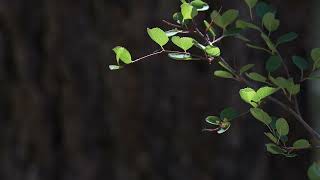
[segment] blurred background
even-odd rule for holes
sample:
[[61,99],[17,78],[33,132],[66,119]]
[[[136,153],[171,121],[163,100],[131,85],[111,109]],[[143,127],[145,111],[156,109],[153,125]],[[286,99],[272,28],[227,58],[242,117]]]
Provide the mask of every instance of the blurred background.
[[[116,72],[109,71],[106,67],[116,61],[111,49],[115,46],[122,45],[128,48],[136,58],[154,51],[157,47],[146,34],[146,27],[160,26],[169,29],[160,21],[164,19],[171,20],[172,14],[179,10],[180,1],[166,0],[8,0],[0,0],[0,179],[5,180],[176,180],[274,180],[282,179],[299,180],[307,179],[306,170],[315,158],[316,152],[302,152],[299,157],[291,159],[271,155],[265,152],[264,127],[250,117],[241,118],[234,122],[228,133],[219,136],[215,134],[200,132],[205,126],[204,120],[207,115],[215,115],[226,107],[233,106],[240,110],[245,110],[248,106],[241,102],[238,96],[239,85],[233,82],[212,78],[215,65],[199,62],[178,62],[170,60],[164,56],[154,57]],[[299,39],[290,45],[283,46],[283,55],[288,59],[293,55],[308,55],[311,48],[320,46],[320,2],[316,0],[269,0],[277,10],[282,22],[278,35],[291,31],[296,32],[300,35]],[[248,49],[241,41],[227,39],[220,44],[224,57],[238,65],[259,61],[263,62],[267,57],[262,53]],[[316,121],[319,116],[319,84],[315,82],[303,87],[300,102],[304,116],[309,123],[319,127]],[[248,18],[248,10],[243,1],[235,0],[223,1],[223,10],[231,8],[239,9],[242,17]],[[296,132],[289,140],[308,137],[307,133],[292,117],[288,117],[292,131]],[[223,0],[209,1],[213,8],[219,9]],[[270,104],[269,110],[284,114],[282,110]]]

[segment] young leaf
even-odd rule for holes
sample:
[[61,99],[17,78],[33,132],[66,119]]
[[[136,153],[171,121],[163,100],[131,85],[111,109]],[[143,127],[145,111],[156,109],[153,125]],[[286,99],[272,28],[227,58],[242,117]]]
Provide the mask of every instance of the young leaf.
[[309,65],[307,61],[302,57],[298,56],[293,56],[292,59],[293,63],[302,71],[308,69]]
[[265,98],[273,94],[279,90],[276,88],[274,88],[266,86],[267,87],[263,87],[259,89],[258,90],[256,93],[256,98],[255,96],[254,100],[260,101]]
[[223,29],[224,29],[236,20],[239,14],[239,11],[238,10],[230,9],[223,13],[222,18],[221,16],[223,23]]
[[176,45],[185,51],[189,50],[192,46],[193,48],[194,43],[192,42],[194,42],[193,38],[187,37],[182,37],[182,38],[178,36],[175,36],[171,38],[171,41]]
[[219,131],[216,132],[219,134],[221,134],[225,132],[231,127],[231,123],[227,121],[225,121],[220,124],[221,128]]
[[122,66],[114,65],[109,65],[109,69],[113,71],[116,70],[118,70],[122,68]]
[[266,70],[269,72],[273,72],[277,70],[281,65],[282,61],[280,57],[276,55],[277,56],[270,56],[266,63]]
[[269,133],[264,133],[273,143],[278,144],[278,140],[273,134],[268,132]]
[[162,29],[158,28],[154,28],[150,29],[148,28],[147,30],[148,34],[152,40],[162,47],[168,43],[169,39],[165,32]]
[[170,53],[169,52],[168,57],[175,60],[192,60],[192,58],[190,54],[180,53]]
[[132,60],[130,52],[125,48],[120,46],[116,46],[118,47],[113,48],[113,50],[116,55],[116,59],[118,64],[119,64],[120,59],[123,63],[128,64],[132,63]]
[[242,74],[253,68],[255,65],[256,64],[248,64],[244,66],[240,69],[240,74]]
[[311,147],[311,145],[308,140],[304,139],[300,139],[300,140],[295,141],[293,145],[293,147],[299,149],[303,149]]
[[273,53],[277,51],[276,48],[276,46],[275,45],[267,35],[263,33],[261,33],[261,36],[262,38],[265,42],[269,48],[272,52]]
[[178,13],[174,13],[173,16],[173,20],[179,24],[183,24],[184,20],[183,19],[182,13],[180,12],[176,12]]
[[266,13],[263,17],[262,21],[265,28],[270,32],[272,32],[278,29],[280,24],[280,21],[275,18],[275,14],[273,13],[269,12],[267,13]]
[[207,47],[206,45],[205,51],[209,56],[214,57],[219,57],[221,54],[221,52],[219,48],[215,46],[208,45]]
[[272,118],[269,116],[270,115],[261,109],[259,108],[251,108],[250,111],[253,117],[254,117],[258,120],[265,124],[265,125],[269,125],[272,121]]
[[206,122],[210,124],[217,125],[219,125],[221,121],[221,119],[219,117],[215,116],[209,116],[206,118]]
[[181,6],[181,13],[183,17],[183,20],[193,19],[196,15],[197,17],[198,12],[196,8],[190,4],[188,3],[183,3]]
[[316,48],[312,50],[311,53],[312,60],[314,61],[314,68],[320,68],[320,48]]
[[256,93],[254,89],[250,88],[243,88],[245,89],[241,89],[239,92],[240,96],[244,102],[245,101],[247,103],[248,103],[254,107],[257,107],[257,102],[253,102],[253,100],[256,95]]
[[225,108],[222,112],[221,110],[220,117],[220,119],[224,119],[222,120],[227,119],[229,121],[237,117],[238,115],[238,113],[234,108],[230,107],[229,108]]
[[284,43],[290,42],[294,40],[298,37],[298,34],[297,34],[293,32],[288,32],[290,33],[285,34],[278,38],[276,45],[277,46]]
[[249,78],[254,81],[261,82],[265,83],[267,79],[267,78],[263,76],[258,73],[253,72],[251,73],[246,73],[246,76]]
[[288,135],[289,131],[289,126],[287,122],[284,118],[281,118],[277,120],[276,123],[276,127],[277,131],[280,136],[284,136]]
[[197,9],[197,11],[205,11],[209,9],[209,5],[201,0],[195,0],[190,3],[193,7]]
[[213,11],[211,14],[211,17],[215,24],[219,26],[220,27],[225,30],[227,26],[228,26],[236,20],[239,14],[239,11],[233,9],[229,9],[231,10],[228,10],[221,15],[217,11]]
[[182,32],[182,31],[177,29],[173,29],[165,32],[167,36],[167,37],[171,37],[177,35],[177,34]]
[[217,36],[216,35],[212,26],[213,25],[209,25],[211,24],[205,20],[204,19],[204,23],[207,30],[208,28],[208,30],[213,37]]
[[232,74],[226,71],[218,70],[214,72],[214,74],[216,77],[225,78],[229,78],[230,79],[234,78]]
[[268,144],[266,144],[267,151],[272,154],[277,155],[282,154],[283,156],[286,152],[286,151],[282,149],[278,146],[276,144],[270,143]]
[[246,3],[250,9],[255,8],[253,7],[257,4],[258,0],[245,0]]
[[313,163],[308,169],[308,176],[309,180],[319,180],[320,178],[320,164],[318,163]]
[[237,20],[236,23],[236,27],[242,29],[254,29],[260,31],[262,30],[257,26],[251,23],[241,20]]
[[256,6],[256,14],[261,18],[263,18],[266,13],[270,12],[275,13],[275,11],[272,6],[271,6],[264,2],[258,2]]

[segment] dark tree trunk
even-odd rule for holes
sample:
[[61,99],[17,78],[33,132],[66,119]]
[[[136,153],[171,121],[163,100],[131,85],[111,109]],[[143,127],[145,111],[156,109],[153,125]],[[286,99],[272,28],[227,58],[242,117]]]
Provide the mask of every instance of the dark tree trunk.
[[[161,19],[169,19],[178,6],[178,2],[173,4],[171,0],[107,0],[45,0],[0,0],[0,77],[1,81],[0,112],[0,179],[7,180],[55,180],[91,180],[95,179],[136,180],[146,179],[159,180],[182,179],[186,180],[211,179],[231,180],[236,179],[256,180],[283,179],[306,179],[305,172],[309,162],[308,155],[289,160],[265,154],[263,139],[263,126],[249,118],[244,118],[235,123],[228,134],[220,136],[200,132],[204,126],[203,119],[209,114],[216,114],[222,109],[231,105],[243,110],[238,97],[238,85],[212,78],[213,68],[204,63],[179,63],[170,61],[164,56],[153,58],[148,62],[131,66],[120,72],[110,72],[105,68],[115,60],[111,50],[115,45],[122,44],[131,49],[134,55],[141,55],[152,51],[156,48],[146,36],[145,30],[147,26],[158,26]],[[290,3],[290,9],[303,13],[308,11],[309,2],[293,1],[274,1],[287,22],[282,24],[282,28],[304,32],[303,25],[307,22],[286,10]],[[237,65],[244,64],[253,57],[258,58],[259,54],[249,54],[247,48],[241,43],[228,41],[223,44],[228,59],[235,60]],[[247,9],[241,3],[233,1],[223,6],[239,8],[245,13]],[[292,51],[301,50],[301,47],[294,47]]]

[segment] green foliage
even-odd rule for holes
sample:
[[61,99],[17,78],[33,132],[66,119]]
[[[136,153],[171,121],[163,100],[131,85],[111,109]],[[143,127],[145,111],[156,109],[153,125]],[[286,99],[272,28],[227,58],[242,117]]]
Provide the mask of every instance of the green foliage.
[[[132,60],[130,52],[125,48],[120,46],[116,46],[118,47],[113,48],[113,50],[116,55],[117,64],[119,64],[120,59],[123,63],[128,64],[132,63]],[[115,69],[115,66],[113,66],[113,69]]]
[[152,40],[162,47],[168,43],[169,39],[165,32],[162,29],[158,28],[154,28],[150,29],[148,28],[147,30],[148,34]]
[[276,127],[277,131],[280,136],[284,136],[288,135],[289,131],[289,126],[287,122],[284,118],[281,118],[277,120],[276,123]]
[[214,75],[217,77],[231,79],[235,77],[230,73],[226,71],[220,70],[218,70],[214,72]]
[[275,14],[270,12],[266,13],[263,17],[262,21],[264,26],[269,32],[273,32],[277,30],[279,28],[280,22],[279,20],[275,18]]
[[296,39],[298,36],[297,34],[293,32],[288,32],[290,33],[285,34],[278,38],[276,45],[277,45],[277,46],[281,44],[290,42]]
[[266,125],[268,125],[272,122],[272,118],[270,117],[268,113],[267,113],[263,110],[259,108],[251,108],[250,111],[251,115],[256,119],[260,121]]
[[320,178],[320,163],[313,163],[309,168],[307,174],[308,174],[308,178],[311,180],[319,180]]
[[212,57],[217,57],[221,55],[221,52],[219,48],[214,46],[209,45],[205,47],[205,51],[207,54],[208,55]]
[[241,75],[251,69],[256,65],[253,64],[248,64],[244,66],[240,69],[240,75]]
[[227,27],[228,26],[234,22],[237,18],[239,14],[239,11],[237,10],[232,9],[228,10],[221,15],[220,14],[218,11],[213,11],[211,14],[211,18],[217,26],[218,26],[225,30]]
[[302,71],[303,71],[309,68],[309,64],[308,63],[303,57],[297,56],[293,56],[292,59],[293,63]]
[[[310,134],[317,137],[317,132],[304,122],[299,110],[299,105],[297,101],[302,83],[306,80],[315,79],[320,79],[315,75],[320,68],[320,48],[315,48],[311,50],[310,57],[303,57],[291,54],[281,55],[278,47],[286,43],[290,43],[299,37],[295,32],[289,32],[277,37],[277,33],[271,34],[280,28],[280,20],[276,18],[276,11],[272,6],[261,0],[245,0],[243,1],[249,8],[251,20],[242,19],[238,19],[239,11],[235,9],[231,9],[224,11],[213,9],[210,13],[211,20],[201,19],[203,16],[195,17],[199,14],[209,10],[209,4],[203,0],[180,0],[181,4],[177,12],[173,14],[173,23],[169,21],[163,21],[172,28],[165,31],[158,27],[147,30],[148,34],[153,41],[158,44],[161,48],[146,56],[133,60],[129,51],[125,47],[118,46],[113,49],[116,56],[116,65],[109,65],[109,70],[118,70],[128,65],[159,54],[167,54],[169,58],[182,61],[195,60],[205,62],[209,64],[217,63],[224,69],[220,70],[214,70],[214,76],[227,79],[241,83],[244,88],[239,90],[239,94],[241,99],[250,106],[245,113],[239,114],[234,108],[230,107],[224,109],[216,116],[208,116],[206,119],[207,125],[215,127],[212,129],[204,129],[204,131],[216,132],[218,134],[224,133],[229,129],[236,118],[250,114],[256,119],[264,124],[268,131],[264,133],[269,142],[266,146],[266,150],[273,155],[280,155],[289,158],[296,157],[299,151],[314,148],[307,139],[292,140],[289,125],[286,119],[282,118],[278,118],[275,112],[265,112],[264,107],[264,102],[269,101],[278,105],[291,115],[303,124]],[[268,53],[268,58],[265,64],[266,71],[256,72],[252,72],[253,67],[260,63],[265,63],[260,59],[256,59],[248,58],[251,62],[243,66],[237,67],[238,63],[230,63],[230,61],[224,59],[223,55],[229,53],[228,51],[223,53],[220,42],[227,37],[236,38],[242,40],[250,48]],[[320,179],[320,167],[318,163],[313,163],[308,170],[308,176],[310,180]],[[251,32],[260,35],[262,43],[252,41],[251,36]],[[173,44],[178,47],[178,50],[171,50],[164,47],[168,43],[170,39]],[[300,70],[299,77],[293,75],[291,68],[294,64],[294,70]],[[250,30],[250,34],[242,33]],[[274,95],[279,89],[281,93]],[[197,50],[196,55],[191,51]],[[276,73],[278,77],[273,77]],[[290,60],[286,57],[292,57]],[[292,143],[292,147],[288,146]]]
[[176,45],[185,51],[186,51],[193,47],[194,43],[193,42],[193,38],[187,37],[183,37],[175,36],[171,38],[171,41]]
[[301,149],[310,148],[311,146],[311,145],[308,140],[304,139],[300,139],[296,141],[295,141],[293,145],[293,147],[297,149]]
[[196,8],[190,4],[188,3],[183,3],[181,6],[181,12],[183,19],[183,20],[187,20],[192,19],[199,14],[198,13],[198,12]]
[[266,70],[269,72],[273,72],[277,70],[281,65],[282,61],[280,57],[276,55],[274,56],[270,56],[266,63]]

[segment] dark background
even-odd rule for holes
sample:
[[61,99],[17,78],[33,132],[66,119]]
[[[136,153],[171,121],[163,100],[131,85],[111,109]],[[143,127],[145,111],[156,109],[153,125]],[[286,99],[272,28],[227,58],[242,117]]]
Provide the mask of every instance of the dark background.
[[[163,56],[155,57],[117,72],[108,71],[107,65],[114,64],[115,58],[111,49],[117,45],[127,46],[135,58],[151,52],[157,48],[147,35],[145,31],[147,27],[162,26],[161,19],[171,19],[171,15],[179,9],[179,1],[167,0],[18,0],[0,0],[0,180],[11,180],[161,180],[302,180],[306,179],[306,171],[312,160],[311,152],[303,152],[298,158],[288,159],[278,156],[272,156],[265,152],[264,143],[267,142],[263,134],[264,127],[250,117],[242,118],[235,122],[229,132],[220,136],[200,131],[205,126],[204,119],[208,114],[216,114],[222,109],[231,105],[243,110],[248,107],[238,99],[239,84],[213,78],[214,65],[198,62],[175,62]],[[284,46],[283,55],[287,58],[295,54],[304,55],[315,43],[311,36],[316,30],[313,23],[319,15],[314,8],[316,0],[303,1],[299,0],[272,0],[273,5],[277,8],[282,21],[279,35],[292,30],[300,34],[300,39],[290,46]],[[262,53],[250,50],[239,40],[225,40],[221,45],[224,57],[240,66],[249,62],[263,62],[266,57]],[[235,8],[241,10],[241,17],[248,17],[248,10],[243,2],[238,0],[223,1],[223,9]],[[307,134],[292,117],[289,121],[292,130],[296,132],[292,139],[306,136]],[[309,119],[307,102],[301,100],[304,115]],[[269,110],[284,113],[278,107],[270,106]],[[307,87],[303,87],[303,96],[307,97]],[[220,8],[221,1],[216,1],[215,8]]]

